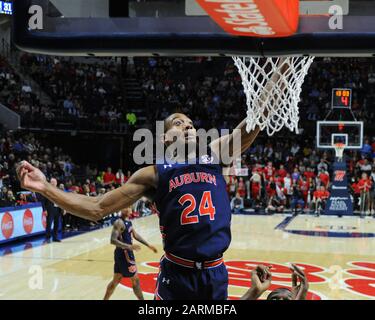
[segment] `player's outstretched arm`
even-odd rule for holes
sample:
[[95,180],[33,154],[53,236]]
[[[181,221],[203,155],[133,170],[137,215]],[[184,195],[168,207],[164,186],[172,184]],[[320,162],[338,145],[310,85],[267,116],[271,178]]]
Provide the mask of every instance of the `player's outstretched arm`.
[[134,239],[141,243],[147,247],[155,253],[157,253],[157,249],[153,246],[151,245],[142,237],[133,229],[132,234]]
[[[232,133],[219,138],[213,141],[210,145],[211,149],[216,155],[220,156],[221,161],[223,162],[223,154],[228,156],[233,160],[241,156],[253,143],[256,138],[260,132],[260,128],[258,126],[253,130],[248,133],[246,129],[247,125],[245,118],[233,131]],[[266,95],[270,93],[273,85],[279,81],[281,74],[285,73],[288,70],[289,66],[286,62],[285,64],[286,58],[280,58],[279,62],[279,66],[280,70],[276,71],[266,85],[259,99],[262,101],[267,101]],[[269,109],[265,108],[264,117],[268,117],[268,110]],[[240,141],[240,143],[236,143],[236,141]],[[225,159],[226,163],[228,161]]]
[[46,178],[40,170],[23,160],[17,167],[17,174],[22,188],[35,192],[40,193],[61,208],[72,214],[88,220],[97,221],[111,213],[116,212],[132,204],[153,188],[155,188],[157,176],[155,167],[151,166],[143,168],[134,173],[125,185],[117,189],[111,191],[101,196],[93,197],[65,192],[47,182]]
[[125,228],[124,223],[119,219],[115,221],[115,222],[112,229],[111,238],[110,240],[111,244],[115,245],[115,246],[125,250],[133,250],[137,251],[140,250],[140,246],[136,245],[132,245],[123,243],[122,241],[118,240],[122,230]]
[[272,279],[272,275],[270,271],[271,267],[267,267],[263,265],[258,265],[251,273],[251,288],[239,299],[242,300],[255,300],[259,298],[265,291],[267,291],[271,284]]

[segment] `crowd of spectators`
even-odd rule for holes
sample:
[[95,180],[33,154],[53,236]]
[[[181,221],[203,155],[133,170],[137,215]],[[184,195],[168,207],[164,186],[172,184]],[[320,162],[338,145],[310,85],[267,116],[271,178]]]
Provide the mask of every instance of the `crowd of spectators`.
[[[101,171],[88,165],[78,165],[74,163],[69,155],[65,154],[61,148],[49,146],[48,141],[40,141],[33,134],[18,132],[4,131],[0,133],[0,207],[10,207],[26,205],[31,203],[40,201],[40,197],[33,193],[24,191],[20,187],[16,174],[16,165],[21,160],[26,160],[41,170],[49,181],[54,177],[58,182],[58,187],[66,192],[73,192],[83,194],[89,196],[96,196],[101,195],[122,185],[128,180],[131,175],[131,171],[123,172],[120,168],[115,172],[109,167]],[[90,222],[84,220],[73,216],[68,213],[64,213],[63,222],[63,226],[75,229],[84,226],[90,225]],[[135,215],[142,215],[151,213],[150,205],[146,199],[143,199],[135,205]],[[111,214],[108,218],[112,218]]]
[[[313,141],[307,139],[299,141],[293,141],[273,139],[267,139],[263,142],[259,140],[254,144],[242,158],[241,163],[242,170],[236,172],[246,172],[243,176],[232,175],[227,177],[228,192],[231,198],[231,206],[234,211],[240,211],[246,208],[252,208],[258,210],[266,209],[268,213],[283,212],[287,209],[293,212],[309,212],[320,214],[329,196],[330,180],[334,158],[334,152],[327,152],[319,153],[314,147]],[[375,204],[375,146],[375,138],[371,142],[367,138],[361,151],[347,151],[344,156],[347,166],[348,187],[354,204],[354,208],[364,214],[374,214]]]
[[53,103],[41,103],[39,95],[34,92],[34,88],[28,83],[22,80],[12,67],[0,55],[0,98],[2,103],[22,116],[22,126],[29,128],[53,128],[58,126],[64,129],[73,129],[106,131],[127,132],[129,127],[133,126],[137,120],[133,112],[128,111],[120,79],[121,69],[121,64],[111,60],[100,63],[80,63],[70,59],[58,58],[54,57],[23,54],[19,61],[22,71],[33,79],[46,94],[52,99]]
[[[22,54],[19,62],[22,70],[37,82],[42,89],[51,97],[54,103],[50,105],[41,104],[30,85],[22,81],[5,60],[0,58],[0,77],[1,101],[14,110],[22,115],[24,125],[30,127],[52,127],[58,124],[70,124],[72,129],[80,128],[126,132],[129,126],[134,125],[134,115],[129,110],[129,103],[126,99],[123,82],[130,70],[134,70],[130,76],[136,78],[143,92],[144,107],[147,111],[147,125],[163,118],[175,110],[179,110],[190,115],[198,127],[211,128],[231,128],[243,118],[246,102],[241,79],[231,58],[206,57],[182,58],[138,58],[122,60],[108,59],[99,60],[89,63],[71,58],[55,57],[38,55]],[[371,58],[319,58],[312,64],[303,86],[300,105],[301,119],[300,127],[306,130],[313,128],[316,120],[321,120],[328,112],[330,108],[332,87],[348,87],[353,89],[353,111],[357,118],[370,124],[375,115],[374,111],[371,107],[375,101],[375,67]],[[124,61],[134,66],[129,68]]]
[[[361,58],[339,59],[325,58],[316,60],[306,78],[301,97],[301,127],[306,128],[305,134],[297,136],[294,140],[260,137],[242,158],[242,167],[247,168],[247,174],[240,176],[228,176],[228,190],[234,212],[247,207],[270,212],[283,212],[287,209],[294,211],[308,209],[319,214],[328,196],[333,155],[313,149],[315,132],[307,132],[308,128],[330,111],[330,92],[333,87],[353,87],[353,111],[357,118],[365,122],[365,128],[371,129],[370,124],[375,117],[371,107],[375,101],[375,70],[371,59]],[[53,105],[42,105],[30,84],[23,81],[6,61],[0,57],[0,102],[21,114],[23,123],[28,127],[48,125],[69,120],[78,127],[84,123],[102,130],[117,130],[125,132],[128,124],[135,122],[129,115],[123,93],[122,75],[125,67],[111,59],[100,63],[85,63],[70,59],[23,54],[20,63],[24,72],[28,73],[54,101]],[[141,86],[149,123],[162,119],[172,112],[179,110],[191,116],[197,128],[233,128],[245,115],[245,97],[240,77],[230,58],[154,58],[136,58],[130,62],[134,64],[134,74]],[[76,192],[93,196],[102,194],[125,183],[131,173],[126,174],[120,169],[113,172],[111,167],[102,172],[85,164],[74,164],[70,156],[65,154],[61,148],[49,145],[48,141],[41,142],[33,135],[6,131],[1,134],[0,187],[0,206],[20,205],[37,200],[36,196],[20,191],[15,174],[15,164],[20,159],[26,159],[45,173],[48,179],[53,177],[58,180],[60,188],[68,192]],[[358,152],[346,152],[350,189],[356,209],[373,213],[374,205],[374,193],[375,164],[374,160],[375,146],[374,140],[367,139],[362,150]],[[65,224],[75,227],[86,223],[67,214]],[[150,204],[143,200],[137,204],[141,211],[151,212]],[[363,189],[367,193],[366,204],[360,200]]]

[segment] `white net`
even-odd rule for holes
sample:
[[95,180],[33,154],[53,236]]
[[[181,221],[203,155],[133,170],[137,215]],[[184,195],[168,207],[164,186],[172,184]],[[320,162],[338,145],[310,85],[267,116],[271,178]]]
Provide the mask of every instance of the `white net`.
[[343,157],[343,153],[345,148],[345,144],[341,143],[336,143],[334,146],[336,156],[338,159],[342,159]]
[[298,132],[299,113],[298,106],[300,99],[301,88],[309,69],[315,57],[271,57],[267,58],[251,57],[233,57],[234,62],[240,73],[246,96],[248,110],[247,113],[247,132],[254,130],[258,125],[262,131],[266,129],[268,135],[272,136],[274,133],[279,131],[285,126],[292,131]]

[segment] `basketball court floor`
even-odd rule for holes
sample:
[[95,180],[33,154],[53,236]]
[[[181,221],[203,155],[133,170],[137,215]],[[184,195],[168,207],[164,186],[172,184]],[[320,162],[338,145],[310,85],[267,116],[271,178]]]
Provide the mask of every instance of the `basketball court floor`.
[[[249,215],[233,215],[232,226],[233,239],[230,247],[224,256],[230,277],[229,295],[231,299],[236,299],[244,293],[250,285],[250,271],[255,265],[260,263],[272,265],[273,275],[273,288],[290,285],[289,263],[293,262],[303,267],[310,283],[309,299],[375,299],[375,219],[350,217],[317,217],[302,215],[294,217],[290,215],[258,216]],[[26,244],[24,249],[6,253],[0,251],[0,299],[64,299],[102,299],[113,272],[113,246],[109,244],[111,228],[105,228],[65,239],[60,243],[49,243],[31,247]],[[146,299],[152,299],[158,268],[158,262],[162,254],[162,245],[156,216],[150,216],[133,221],[135,228],[145,239],[157,246],[159,253],[155,254],[143,246],[141,251],[136,254],[141,284]],[[129,282],[125,278],[114,294],[113,299],[135,299]]]

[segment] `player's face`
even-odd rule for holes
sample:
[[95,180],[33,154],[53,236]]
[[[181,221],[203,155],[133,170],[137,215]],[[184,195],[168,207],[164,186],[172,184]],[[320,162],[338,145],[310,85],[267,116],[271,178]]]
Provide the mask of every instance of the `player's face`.
[[194,127],[192,120],[185,115],[184,114],[176,113],[167,118],[165,122],[166,127],[165,138],[165,142],[169,144],[176,141],[176,142],[184,144],[192,143],[196,143],[196,130]]
[[277,289],[272,292],[271,292],[267,298],[267,300],[292,300],[292,293],[290,290],[284,289]]

